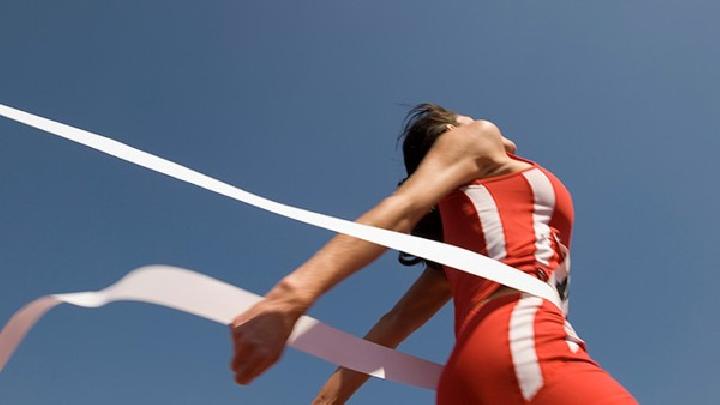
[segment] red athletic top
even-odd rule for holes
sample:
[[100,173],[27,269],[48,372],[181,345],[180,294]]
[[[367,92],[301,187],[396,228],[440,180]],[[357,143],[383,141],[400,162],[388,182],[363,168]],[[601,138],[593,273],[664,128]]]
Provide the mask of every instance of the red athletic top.
[[[441,200],[439,204],[445,242],[474,251],[536,276],[557,288],[566,311],[568,266],[558,266],[566,259],[560,244],[569,248],[573,215],[572,201],[568,190],[552,173],[533,162],[511,155],[512,158],[526,162],[533,166],[521,171],[501,176],[476,180],[452,192]],[[455,307],[455,332],[459,331],[470,311],[499,288],[501,284],[445,266],[445,273],[450,283]]]

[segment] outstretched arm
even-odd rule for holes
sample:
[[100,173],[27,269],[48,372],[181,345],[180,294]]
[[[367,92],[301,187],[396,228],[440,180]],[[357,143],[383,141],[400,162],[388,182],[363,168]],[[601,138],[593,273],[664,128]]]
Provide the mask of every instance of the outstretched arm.
[[[234,349],[234,356],[231,365],[237,383],[248,383],[278,360],[297,319],[325,292],[341,281],[379,257],[386,249],[380,246],[345,235],[337,235],[300,267],[284,278],[266,295],[265,299],[234,319],[231,326]],[[409,232],[421,217],[437,204],[441,198],[454,189],[473,180],[502,170],[509,160],[503,147],[499,130],[492,123],[481,121],[453,129],[440,136],[414,174],[390,196],[359,218],[356,222],[401,232]]]
[[[450,298],[450,291],[449,284],[441,270],[428,267],[389,312],[382,317],[366,335],[365,339],[390,348],[395,348],[410,335],[428,321]],[[339,367],[330,377],[318,393],[313,403],[315,405],[337,405],[344,404],[367,380],[369,376],[364,373]]]

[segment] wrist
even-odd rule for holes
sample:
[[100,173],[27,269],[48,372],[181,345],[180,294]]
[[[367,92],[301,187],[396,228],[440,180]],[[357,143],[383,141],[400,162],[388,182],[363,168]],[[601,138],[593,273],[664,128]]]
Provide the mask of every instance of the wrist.
[[315,297],[305,289],[300,286],[291,276],[286,276],[281,280],[266,294],[265,298],[271,301],[280,308],[288,312],[297,313],[299,316],[305,313],[315,301]]

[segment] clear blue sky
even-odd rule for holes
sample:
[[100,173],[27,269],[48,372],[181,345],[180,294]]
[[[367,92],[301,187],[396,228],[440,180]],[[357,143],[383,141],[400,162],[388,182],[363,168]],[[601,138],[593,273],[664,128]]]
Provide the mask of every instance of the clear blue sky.
[[[519,145],[521,153],[554,171],[572,190],[576,208],[570,318],[594,357],[646,404],[714,404],[720,358],[717,283],[718,206],[717,165],[720,101],[720,6],[713,0],[495,1],[174,1],[44,1],[4,0],[0,8],[0,102],[119,139],[271,198],[345,218],[354,218],[391,191],[403,172],[396,138],[407,105],[432,100],[469,115],[492,119]],[[46,293],[99,289],[141,264],[164,263],[191,268],[257,292],[264,292],[332,235],[253,209],[3,119],[0,123],[0,317],[2,323],[23,304]],[[236,387],[228,370],[229,340],[225,327],[162,308],[134,303],[120,303],[94,310],[60,307],[49,314],[32,332],[0,376],[0,404],[285,404],[308,403],[334,366],[290,349],[279,364],[250,387]],[[394,301],[420,272],[399,267],[391,253],[323,298],[310,313],[339,328],[361,335]],[[401,349],[442,363],[452,346],[451,309],[447,307]],[[356,397],[354,403],[432,404],[434,393],[374,379]]]

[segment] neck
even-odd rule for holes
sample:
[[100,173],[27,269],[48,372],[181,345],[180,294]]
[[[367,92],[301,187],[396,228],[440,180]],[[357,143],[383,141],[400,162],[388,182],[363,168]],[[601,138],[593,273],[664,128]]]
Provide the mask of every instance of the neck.
[[485,164],[483,165],[482,178],[486,178],[498,176],[520,171],[532,166],[532,165],[526,162],[512,158],[508,154],[504,153],[491,159]]

